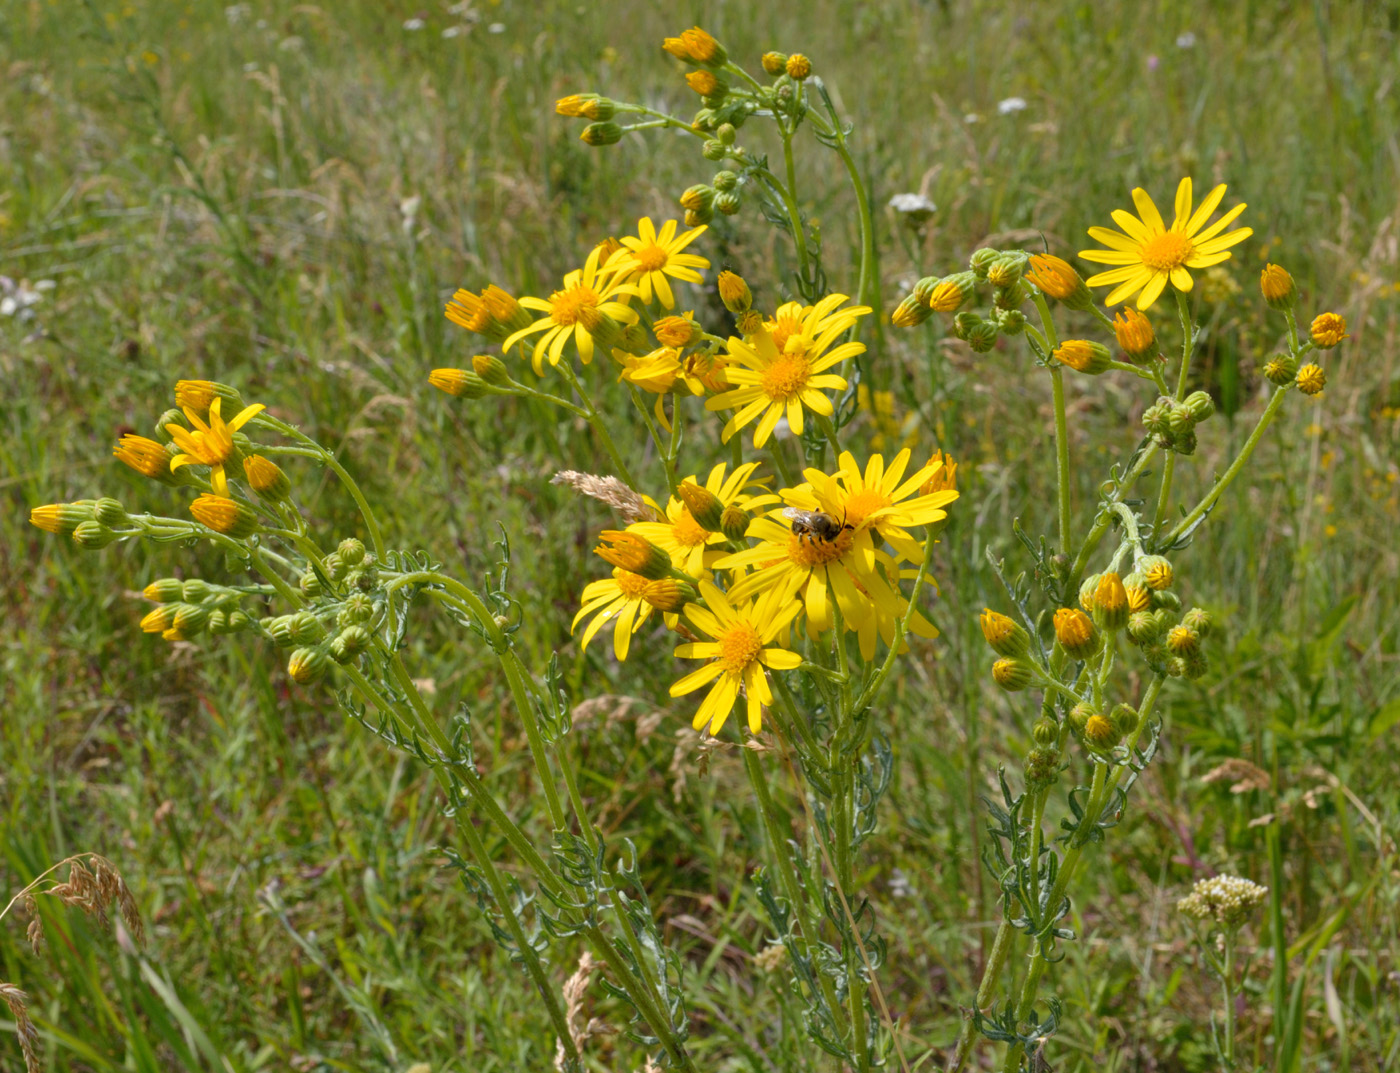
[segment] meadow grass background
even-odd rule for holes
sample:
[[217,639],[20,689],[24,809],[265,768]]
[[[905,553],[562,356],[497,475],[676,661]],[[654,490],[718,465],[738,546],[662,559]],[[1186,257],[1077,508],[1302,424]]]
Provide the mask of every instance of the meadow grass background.
[[[1165,691],[1163,753],[1075,904],[1056,1069],[1210,1069],[1208,1016],[1216,995],[1172,906],[1194,878],[1218,867],[1276,887],[1303,1013],[1303,1069],[1393,1069],[1400,1049],[1396,866],[1400,474],[1400,90],[1400,4],[817,2],[805,5],[678,4],[93,4],[8,1],[0,11],[0,273],[56,283],[28,320],[0,319],[0,805],[0,892],[16,888],[64,853],[95,849],[118,862],[148,917],[152,941],[139,953],[70,914],[51,914],[45,960],[29,955],[18,920],[0,930],[0,976],[29,990],[52,1069],[545,1069],[554,1045],[521,975],[504,961],[435,848],[448,828],[429,777],[344,722],[327,690],[293,687],[274,652],[238,639],[173,646],[139,635],[137,590],[157,575],[225,576],[212,551],[121,547],[86,554],[27,525],[30,506],[107,492],[135,507],[182,513],[181,497],[141,482],[109,457],[122,431],[149,433],[178,377],[220,378],[334,446],[390,517],[391,545],[428,550],[474,577],[497,560],[498,525],[510,539],[529,659],[561,649],[574,698],[635,697],[575,736],[610,839],[635,839],[661,911],[705,994],[694,1010],[697,1052],[749,1053],[716,1069],[770,1069],[759,1037],[776,1006],[746,965],[763,942],[762,914],[738,879],[760,854],[737,760],[721,752],[701,774],[663,691],[670,646],[648,640],[624,669],[598,644],[584,657],[566,635],[579,589],[601,571],[588,549],[608,514],[548,482],[557,469],[607,470],[586,429],[497,401],[462,405],[428,388],[425,375],[478,349],[440,314],[457,285],[542,294],[601,237],[674,212],[677,194],[713,171],[680,134],[590,151],[551,103],[581,89],[688,111],[695,104],[660,39],[698,20],[752,68],[765,48],[806,52],[846,113],[876,201],[923,189],[939,210],[917,233],[878,209],[885,311],[924,273],[950,273],[987,242],[1069,252],[1141,183],[1167,204],[1180,174],[1230,183],[1256,233],[1212,281],[1200,381],[1222,403],[1185,482],[1197,490],[1253,424],[1263,364],[1282,329],[1256,296],[1265,257],[1293,270],[1306,312],[1343,311],[1353,336],[1333,357],[1321,402],[1296,398],[1198,545],[1176,557],[1187,595],[1224,624],[1206,680]],[[974,358],[936,329],[884,333],[871,362],[896,411],[874,434],[953,452],[963,491],[939,556],[941,640],[904,661],[885,714],[900,765],[866,875],[892,952],[883,985],[927,1052],[951,1043],[998,909],[979,865],[980,793],[1026,749],[1026,715],[993,692],[974,615],[998,596],[983,557],[989,545],[1018,562],[1010,521],[1049,529],[1048,391],[1017,349]],[[516,727],[499,715],[502,682],[474,644],[425,616],[413,636],[413,663],[443,713],[470,704],[494,785],[518,806],[530,783]],[[1132,443],[1143,399],[1104,379],[1070,386],[1081,510],[1114,451]],[[791,264],[782,240],[753,210],[714,225],[701,251],[745,273],[770,309]],[[805,208],[821,221],[832,285],[850,289],[854,214],[829,157],[808,146]],[[1251,1059],[1273,1068],[1270,934],[1263,918],[1254,929],[1241,1033]],[[353,534],[351,504],[318,472],[292,474],[325,533]],[[1234,793],[1200,777],[1234,756],[1268,768],[1278,790]],[[1282,884],[1269,875],[1269,815],[1282,843]],[[647,470],[640,432],[621,432],[622,447]],[[686,304],[715,321],[718,305],[698,289]],[[607,1039],[590,1045],[599,1069],[615,1069]]]

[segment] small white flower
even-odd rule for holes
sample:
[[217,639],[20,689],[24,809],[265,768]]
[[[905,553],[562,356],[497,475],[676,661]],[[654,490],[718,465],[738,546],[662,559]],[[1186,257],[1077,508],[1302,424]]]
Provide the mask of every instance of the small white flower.
[[891,197],[888,203],[889,207],[900,213],[925,216],[936,211],[937,207],[933,201],[921,193],[900,193]]
[[31,285],[28,280],[22,280],[17,283],[9,277],[0,276],[0,316],[12,316],[21,321],[25,321],[34,317],[31,307],[42,301],[45,292],[54,288],[55,284],[53,280],[41,280]]
[[499,34],[504,33],[506,28],[505,24],[497,22],[498,23],[491,23],[487,28],[489,33],[494,34]]
[[251,12],[250,4],[245,3],[232,4],[225,8],[225,14],[228,25],[233,26],[237,25],[246,19]]
[[967,124],[974,124],[980,122],[982,117],[977,113],[968,113],[964,115],[963,120]]
[[456,37],[465,32],[466,27],[459,25],[454,25],[443,30],[441,36],[445,39],[451,39]]
[[411,18],[404,21],[402,25],[404,30],[411,32],[421,30],[427,25],[424,20],[420,18]]
[[1175,41],[1176,46],[1181,49],[1189,49],[1195,46],[1197,42],[1195,34],[1189,30],[1178,35]]
[[915,892],[907,875],[899,868],[893,868],[888,883],[890,894],[896,898],[910,897]]
[[997,105],[999,115],[1010,115],[1027,109],[1027,103],[1025,99],[1017,96],[1013,96],[1002,100]]
[[782,416],[777,422],[773,431],[773,436],[779,439],[786,439],[791,437],[792,433],[786,416]]

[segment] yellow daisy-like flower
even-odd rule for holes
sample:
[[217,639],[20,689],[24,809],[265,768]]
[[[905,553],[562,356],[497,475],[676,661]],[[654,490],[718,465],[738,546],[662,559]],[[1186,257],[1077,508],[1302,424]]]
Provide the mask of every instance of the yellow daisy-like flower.
[[[722,532],[707,530],[699,523],[682,500],[674,496],[667,503],[664,522],[636,522],[629,526],[627,531],[642,537],[669,554],[675,568],[693,577],[698,577],[705,573],[721,552],[712,546],[725,544],[726,538]],[[721,513],[725,507],[734,506],[747,510],[777,502],[777,496],[769,494],[748,495],[744,491],[759,463],[744,463],[726,477],[727,463],[720,463],[711,470],[702,487],[719,501]],[[683,482],[699,483],[693,474]]]
[[1243,203],[1233,207],[1207,228],[1206,222],[1219,205],[1226,191],[1226,184],[1217,185],[1193,212],[1192,182],[1189,177],[1180,181],[1176,196],[1174,221],[1168,229],[1151,197],[1140,187],[1131,191],[1139,216],[1117,209],[1111,214],[1123,233],[1100,227],[1090,227],[1087,234],[1110,249],[1081,251],[1079,256],[1091,262],[1120,266],[1093,276],[1085,282],[1091,287],[1117,285],[1104,301],[1107,306],[1121,303],[1137,293],[1137,308],[1144,311],[1153,305],[1169,281],[1178,292],[1189,292],[1194,284],[1188,269],[1201,269],[1223,262],[1232,255],[1227,250],[1254,233],[1247,227],[1220,234],[1247,207]]
[[219,496],[228,497],[225,465],[235,452],[232,435],[265,408],[261,403],[245,407],[230,422],[225,422],[219,412],[223,398],[215,397],[209,404],[207,425],[188,405],[183,411],[193,427],[193,432],[174,422],[165,426],[180,451],[169,463],[172,471],[186,465],[204,465],[210,467],[210,479],[213,490]]
[[711,583],[702,580],[699,591],[707,607],[688,603],[683,614],[695,628],[713,640],[679,645],[674,652],[677,657],[703,659],[711,661],[677,681],[669,690],[672,697],[688,694],[713,681],[714,685],[701,703],[692,725],[697,730],[706,727],[711,735],[717,734],[729,717],[742,687],[747,699],[747,723],[752,734],[760,732],[763,707],[771,705],[772,696],[765,669],[790,670],[802,664],[801,655],[780,647],[769,647],[800,609],[789,591],[774,587],[755,602],[734,603]]
[[581,606],[572,623],[571,631],[576,630],[580,621],[589,615],[595,616],[582,636],[580,647],[584,648],[610,619],[614,621],[614,653],[619,660],[626,660],[632,635],[639,630],[650,616],[655,607],[646,599],[646,591],[652,582],[645,577],[620,568],[614,568],[612,577],[594,581],[585,587],[581,595]]
[[[726,379],[734,388],[707,401],[707,410],[736,409],[721,433],[726,443],[734,433],[763,414],[754,433],[754,447],[763,447],[781,418],[786,417],[793,434],[802,434],[805,408],[824,416],[833,414],[833,405],[823,390],[846,388],[845,378],[825,371],[866,350],[864,344],[852,342],[831,346],[856,318],[870,311],[868,307],[857,307],[833,316],[833,312],[848,296],[831,294],[806,311],[791,328],[785,324],[776,332],[766,328],[746,340],[730,337]],[[784,338],[781,349],[777,339]]]
[[906,477],[911,451],[906,448],[897,454],[886,469],[882,454],[871,454],[863,473],[850,451],[841,453],[838,471],[831,476],[813,468],[804,471],[808,484],[782,492],[785,500],[798,509],[823,511],[852,529],[853,549],[862,573],[874,570],[877,541],[890,543],[903,559],[917,562],[923,559],[923,546],[907,532],[911,527],[932,525],[948,517],[943,508],[960,497],[956,488],[935,488],[925,493],[924,485],[934,486],[944,464],[941,455]]
[[599,316],[606,316],[620,324],[631,324],[638,316],[625,302],[639,293],[636,288],[622,282],[615,274],[599,266],[604,249],[599,245],[590,252],[583,268],[566,274],[561,289],[553,293],[548,300],[525,296],[518,301],[521,306],[545,314],[533,323],[512,333],[502,345],[503,352],[532,335],[544,333],[534,346],[532,364],[537,375],[542,373],[545,356],[555,367],[560,362],[566,344],[572,336],[582,362],[590,363],[594,352],[593,329],[599,325]]
[[703,281],[697,269],[710,268],[710,261],[700,256],[681,252],[708,228],[703,225],[678,234],[676,220],[666,221],[658,234],[650,218],[644,217],[638,221],[638,236],[627,236],[620,239],[623,247],[606,263],[606,269],[617,273],[616,279],[637,286],[642,301],[649,304],[654,296],[668,310],[674,308],[675,300],[668,277],[699,284]]
[[789,339],[795,335],[819,336],[834,328],[839,332],[844,332],[856,323],[859,318],[872,312],[870,307],[856,306],[837,308],[845,298],[833,295],[824,299],[815,307],[793,302],[784,303],[765,324],[774,337],[775,347],[783,352]]

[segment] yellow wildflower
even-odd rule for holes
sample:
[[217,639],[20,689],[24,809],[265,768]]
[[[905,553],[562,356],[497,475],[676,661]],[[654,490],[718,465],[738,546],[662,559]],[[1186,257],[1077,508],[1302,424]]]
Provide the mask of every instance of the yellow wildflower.
[[642,217],[638,223],[638,236],[624,236],[621,241],[623,247],[606,264],[606,269],[616,273],[616,279],[636,286],[643,302],[651,303],[653,292],[663,308],[672,309],[676,302],[667,276],[693,283],[702,283],[702,278],[697,269],[709,268],[710,262],[701,256],[681,252],[708,228],[703,225],[677,234],[678,223],[674,220],[667,220],[658,233],[649,217]]
[[654,582],[638,574],[616,567],[611,577],[594,581],[585,587],[581,596],[581,606],[572,623],[571,631],[576,630],[580,621],[591,614],[595,616],[582,635],[581,648],[585,647],[609,620],[614,620],[614,652],[618,660],[626,660],[632,635],[639,630],[654,610],[654,606],[646,597],[646,591]]
[[261,403],[245,407],[227,424],[219,413],[223,398],[215,396],[209,404],[208,424],[201,420],[189,405],[182,408],[193,428],[193,432],[175,423],[165,426],[180,451],[170,462],[171,471],[186,465],[204,465],[210,467],[210,479],[214,492],[220,496],[228,496],[225,465],[234,454],[233,434],[265,408]]
[[163,444],[135,434],[125,434],[114,449],[114,456],[134,470],[149,478],[169,484],[176,483],[171,468],[172,456]]
[[595,247],[589,254],[584,267],[566,274],[561,289],[553,293],[547,301],[533,297],[522,298],[519,305],[545,314],[532,324],[515,331],[502,343],[503,352],[535,333],[544,333],[534,346],[532,364],[536,373],[541,375],[545,357],[557,367],[569,338],[573,338],[581,360],[586,364],[591,362],[594,350],[594,331],[604,316],[620,324],[631,324],[638,315],[625,304],[629,298],[638,295],[638,290],[600,267],[601,247]]
[[1097,263],[1121,266],[1091,277],[1085,282],[1091,287],[1117,284],[1104,303],[1112,306],[1137,294],[1137,308],[1144,311],[1153,305],[1169,281],[1178,292],[1190,292],[1194,283],[1188,269],[1201,269],[1223,262],[1232,255],[1227,250],[1252,234],[1252,228],[1241,228],[1220,234],[1247,207],[1240,203],[1207,228],[1205,223],[1223,200],[1226,184],[1217,185],[1193,213],[1192,184],[1190,177],[1181,179],[1176,195],[1174,223],[1168,229],[1150,195],[1140,187],[1131,192],[1139,214],[1138,218],[1121,209],[1111,213],[1115,222],[1123,229],[1122,233],[1101,227],[1091,227],[1087,233],[1110,249],[1081,251],[1080,257]]
[[[667,502],[664,522],[638,522],[628,527],[628,532],[637,534],[668,553],[675,568],[691,576],[701,576],[721,554],[716,546],[725,544],[726,539],[722,531],[709,531],[697,521],[681,498],[673,496]],[[749,495],[743,490],[753,483],[750,479],[759,463],[743,463],[726,477],[727,463],[721,463],[712,468],[702,487],[720,501],[721,509],[733,505],[745,510],[777,502],[777,497],[770,494]],[[699,483],[692,474],[682,482]]]

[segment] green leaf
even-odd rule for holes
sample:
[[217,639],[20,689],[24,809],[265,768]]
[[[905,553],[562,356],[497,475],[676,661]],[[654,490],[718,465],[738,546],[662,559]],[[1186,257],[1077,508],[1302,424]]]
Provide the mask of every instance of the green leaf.
[[1336,645],[1348,620],[1358,601],[1358,597],[1353,594],[1340,602],[1321,623],[1314,638],[1307,646],[1307,658],[1309,671],[1312,676],[1320,675],[1331,658],[1333,649]]
[[1400,723],[1400,697],[1396,697],[1380,707],[1371,717],[1368,723],[1367,732],[1369,741],[1373,742]]

